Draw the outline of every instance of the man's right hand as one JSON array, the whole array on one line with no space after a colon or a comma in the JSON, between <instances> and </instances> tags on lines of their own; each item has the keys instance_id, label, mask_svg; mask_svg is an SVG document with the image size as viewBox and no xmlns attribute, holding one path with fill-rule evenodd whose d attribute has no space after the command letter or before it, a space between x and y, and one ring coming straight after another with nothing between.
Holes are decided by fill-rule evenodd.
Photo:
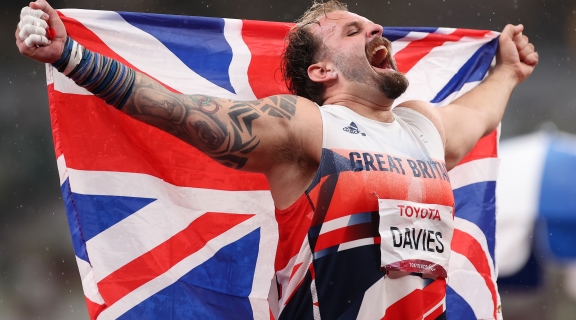
<instances>
[{"instance_id":1,"label":"man's right hand","mask_svg":"<svg viewBox=\"0 0 576 320\"><path fill-rule=\"evenodd\" d=\"M19 23L15 33L16 43L19 49L20 53L37 61L45 63L52 63L58 61L62 54L67 35L64 25L57 12L44 0L38 0L35 2L31 2L29 6L22 9ZM50 27L55 31L55 35L50 39L46 36L46 27Z\"/></svg>"}]
</instances>

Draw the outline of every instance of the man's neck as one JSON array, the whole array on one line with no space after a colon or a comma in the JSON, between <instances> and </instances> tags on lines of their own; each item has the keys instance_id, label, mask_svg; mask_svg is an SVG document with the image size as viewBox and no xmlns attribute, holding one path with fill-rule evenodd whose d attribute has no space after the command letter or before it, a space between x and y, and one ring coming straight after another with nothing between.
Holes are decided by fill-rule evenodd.
<instances>
[{"instance_id":1,"label":"man's neck","mask_svg":"<svg viewBox=\"0 0 576 320\"><path fill-rule=\"evenodd\" d=\"M394 117L392 113L392 105L394 101L385 97L381 97L378 99L369 95L363 96L356 95L345 93L338 93L329 97L324 101L323 105L340 105L346 107L364 117L377 121L390 123L394 121Z\"/></svg>"}]
</instances>

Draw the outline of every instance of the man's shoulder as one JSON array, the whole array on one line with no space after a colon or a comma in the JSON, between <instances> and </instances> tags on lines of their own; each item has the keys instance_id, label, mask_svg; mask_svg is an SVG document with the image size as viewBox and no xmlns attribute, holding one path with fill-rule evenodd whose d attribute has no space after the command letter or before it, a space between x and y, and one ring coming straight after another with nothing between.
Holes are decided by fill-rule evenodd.
<instances>
[{"instance_id":1,"label":"man's shoulder","mask_svg":"<svg viewBox=\"0 0 576 320\"><path fill-rule=\"evenodd\" d=\"M313 112L318 108L317 104L310 100L306 98L299 96L291 94L280 94L276 95L272 95L259 100L260 101L265 102L263 108L266 108L266 105L270 103L270 102L277 107L289 113L294 117L298 114L303 115L301 114L307 115L305 114L309 112Z\"/></svg>"},{"instance_id":2,"label":"man's shoulder","mask_svg":"<svg viewBox=\"0 0 576 320\"><path fill-rule=\"evenodd\" d=\"M429 103L425 101L419 100L410 100L401 103L393 109L398 113L401 113L403 108L411 110L429 120L439 132L441 137L444 142L445 140L445 132L441 117L437 109Z\"/></svg>"},{"instance_id":3,"label":"man's shoulder","mask_svg":"<svg viewBox=\"0 0 576 320\"><path fill-rule=\"evenodd\" d=\"M405 108L413 110L420 113L428 118L428 114L432 113L436 113L434 111L434 107L429 103L425 101L419 100L408 100L410 101L405 101L396 106L395 108Z\"/></svg>"},{"instance_id":4,"label":"man's shoulder","mask_svg":"<svg viewBox=\"0 0 576 320\"><path fill-rule=\"evenodd\" d=\"M275 94L277 95L272 95L265 98L264 99L268 98L273 100L284 99L290 101L294 103L302 104L304 105L317 106L317 104L312 101L311 100L304 97L292 94Z\"/></svg>"}]
</instances>

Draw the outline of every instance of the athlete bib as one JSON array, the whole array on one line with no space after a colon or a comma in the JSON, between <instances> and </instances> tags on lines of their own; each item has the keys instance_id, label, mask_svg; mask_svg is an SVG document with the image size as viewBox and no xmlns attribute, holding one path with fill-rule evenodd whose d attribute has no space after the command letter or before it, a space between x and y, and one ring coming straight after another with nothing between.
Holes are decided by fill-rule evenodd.
<instances>
[{"instance_id":1,"label":"athlete bib","mask_svg":"<svg viewBox=\"0 0 576 320\"><path fill-rule=\"evenodd\" d=\"M388 271L401 271L415 273L420 273L429 277L437 277L446 278L450 251L450 244L453 236L454 224L451 206L446 206L435 204L425 204L403 200L379 199L379 213L380 217L379 228L381 239L381 267Z\"/></svg>"}]
</instances>

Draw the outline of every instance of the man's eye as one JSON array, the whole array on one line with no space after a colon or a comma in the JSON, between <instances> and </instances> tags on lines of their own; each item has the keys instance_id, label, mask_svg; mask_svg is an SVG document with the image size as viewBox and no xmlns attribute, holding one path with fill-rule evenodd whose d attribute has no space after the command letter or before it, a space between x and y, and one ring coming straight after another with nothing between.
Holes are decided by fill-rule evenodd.
<instances>
[{"instance_id":1,"label":"man's eye","mask_svg":"<svg viewBox=\"0 0 576 320\"><path fill-rule=\"evenodd\" d=\"M359 32L359 30L353 30L355 31L350 31L348 34L348 36L352 36L358 34Z\"/></svg>"}]
</instances>

